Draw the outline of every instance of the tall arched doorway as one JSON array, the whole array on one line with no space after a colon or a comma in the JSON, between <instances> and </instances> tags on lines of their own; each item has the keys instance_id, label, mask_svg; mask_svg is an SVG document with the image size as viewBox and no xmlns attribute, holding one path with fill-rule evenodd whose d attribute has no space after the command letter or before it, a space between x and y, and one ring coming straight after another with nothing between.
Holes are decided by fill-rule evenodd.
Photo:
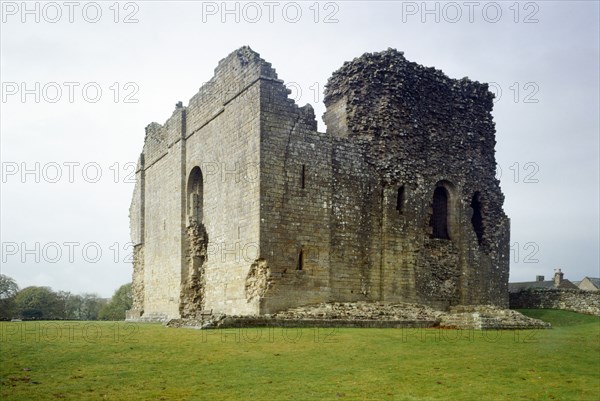
<instances>
[{"instance_id":1,"label":"tall arched doorway","mask_svg":"<svg viewBox=\"0 0 600 401\"><path fill-rule=\"evenodd\" d=\"M201 170L197 165L191 171L188 179L187 192L188 223L202 223L203 219L203 178Z\"/></svg>"}]
</instances>

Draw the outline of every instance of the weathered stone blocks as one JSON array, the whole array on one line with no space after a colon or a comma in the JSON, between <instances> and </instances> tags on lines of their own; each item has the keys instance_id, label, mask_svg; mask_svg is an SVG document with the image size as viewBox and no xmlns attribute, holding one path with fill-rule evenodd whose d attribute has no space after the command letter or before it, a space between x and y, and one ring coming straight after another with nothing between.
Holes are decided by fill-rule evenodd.
<instances>
[{"instance_id":1,"label":"weathered stone blocks","mask_svg":"<svg viewBox=\"0 0 600 401\"><path fill-rule=\"evenodd\" d=\"M581 313L600 316L600 293L576 289L562 289L557 288L553 289L528 289L517 292L510 293L510 307L517 309L525 309L529 308L538 309L559 309L568 310Z\"/></svg>"},{"instance_id":2,"label":"weathered stone blocks","mask_svg":"<svg viewBox=\"0 0 600 401\"><path fill-rule=\"evenodd\" d=\"M491 113L493 96L486 85L466 79L452 80L440 71L412 63L396 50L367 54L345 64L330 77L325 93L327 133L319 133L312 106L297 107L273 67L248 47L240 48L219 62L214 76L185 106L180 103L165 124L151 123L147 129L130 211L132 239L135 246L133 320L193 317L203 310L230 315L266 315L302 305L335 302L411 302L445 310L456 305L487 304L508 307L509 221L502 208L503 198L495 172L495 131Z\"/></svg>"}]
</instances>

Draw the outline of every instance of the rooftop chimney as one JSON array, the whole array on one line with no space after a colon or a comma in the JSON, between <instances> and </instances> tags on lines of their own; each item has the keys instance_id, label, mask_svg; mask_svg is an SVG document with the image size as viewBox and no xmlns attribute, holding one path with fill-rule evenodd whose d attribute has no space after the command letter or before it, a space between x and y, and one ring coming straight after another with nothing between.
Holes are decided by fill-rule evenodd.
<instances>
[{"instance_id":1,"label":"rooftop chimney","mask_svg":"<svg viewBox=\"0 0 600 401\"><path fill-rule=\"evenodd\" d=\"M543 282L544 280L544 276L542 275L537 275L536 277L536 281L539 282Z\"/></svg>"},{"instance_id":2,"label":"rooftop chimney","mask_svg":"<svg viewBox=\"0 0 600 401\"><path fill-rule=\"evenodd\" d=\"M564 273L562 273L560 268L556 269L555 268L554 279L554 286L557 287L560 285L563 279Z\"/></svg>"}]
</instances>

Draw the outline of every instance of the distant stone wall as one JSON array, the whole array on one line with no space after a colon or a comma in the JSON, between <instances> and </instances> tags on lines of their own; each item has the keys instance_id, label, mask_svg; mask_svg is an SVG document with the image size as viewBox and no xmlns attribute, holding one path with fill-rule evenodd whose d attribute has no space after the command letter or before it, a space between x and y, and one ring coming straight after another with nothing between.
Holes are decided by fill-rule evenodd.
<instances>
[{"instance_id":1,"label":"distant stone wall","mask_svg":"<svg viewBox=\"0 0 600 401\"><path fill-rule=\"evenodd\" d=\"M530 289L509 294L511 309L537 308L544 309L559 309L600 316L600 293L571 289Z\"/></svg>"}]
</instances>

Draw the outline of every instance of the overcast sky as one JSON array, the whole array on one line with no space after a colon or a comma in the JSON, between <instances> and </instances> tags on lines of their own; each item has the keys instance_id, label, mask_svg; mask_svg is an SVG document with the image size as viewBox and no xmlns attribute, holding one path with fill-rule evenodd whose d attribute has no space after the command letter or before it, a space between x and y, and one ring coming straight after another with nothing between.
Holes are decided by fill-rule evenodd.
<instances>
[{"instance_id":1,"label":"overcast sky","mask_svg":"<svg viewBox=\"0 0 600 401\"><path fill-rule=\"evenodd\" d=\"M178 100L186 103L211 76L219 60L246 44L271 63L301 105L312 103L322 131L322 89L329 76L347 60L390 47L403 51L409 60L443 70L449 77L489 82L497 97L493 113L496 124L498 174L506 198L504 208L511 220L511 281L530 281L537 275L551 276L554 268L561 267L567 278L599 277L599 2L429 2L424 8L422 2L278 2L228 3L226 10L220 2L115 2L28 3L25 10L20 2L2 2L1 49L1 148L2 170L1 213L2 272L16 279L20 286L41 285L77 293L92 292L108 298L117 287L131 280L128 211L133 189L130 173L142 149L145 126L151 122L165 123Z\"/></svg>"}]
</instances>

